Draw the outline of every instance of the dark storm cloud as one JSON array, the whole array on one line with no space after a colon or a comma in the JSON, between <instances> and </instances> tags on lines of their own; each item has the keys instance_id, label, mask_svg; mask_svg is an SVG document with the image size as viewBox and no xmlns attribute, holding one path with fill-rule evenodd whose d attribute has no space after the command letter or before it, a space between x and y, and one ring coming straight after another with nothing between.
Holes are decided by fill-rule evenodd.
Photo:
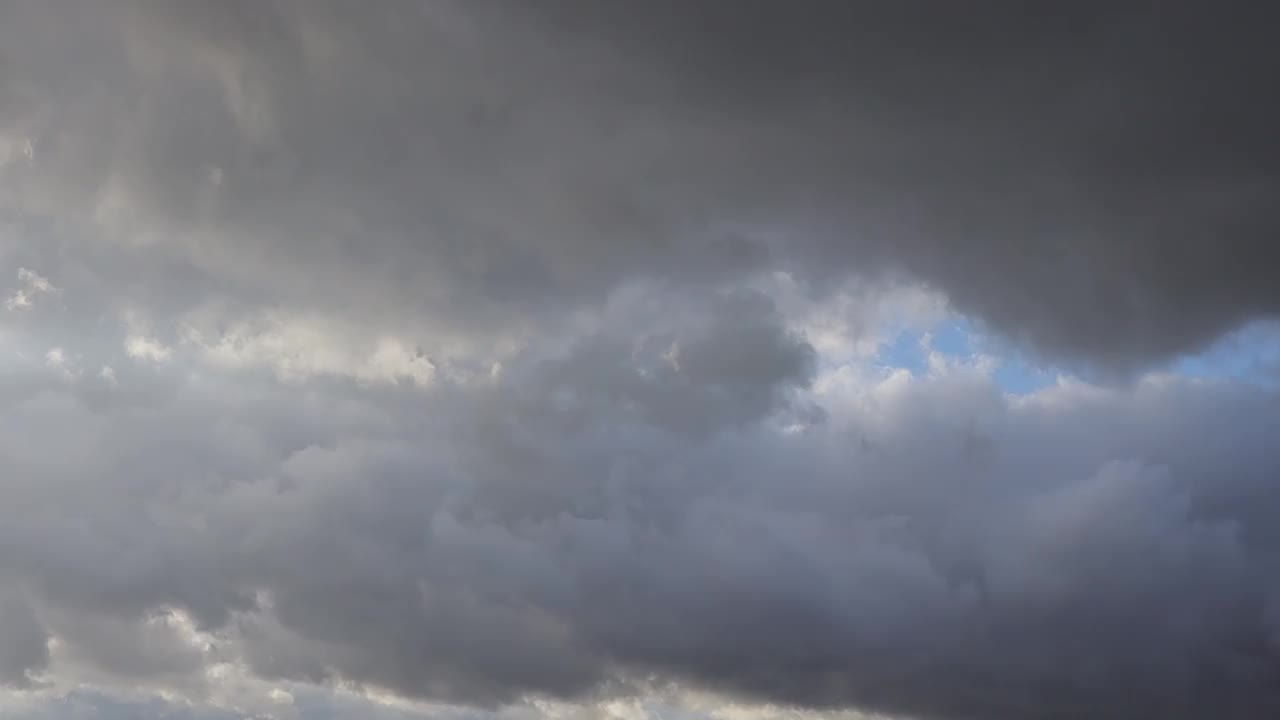
<instances>
[{"instance_id":1,"label":"dark storm cloud","mask_svg":"<svg viewBox=\"0 0 1280 720\"><path fill-rule=\"evenodd\" d=\"M754 200L794 202L826 231L825 248L809 248L802 236L786 240L797 251L836 261L836 272L877 263L918 274L944 289L959 306L1047 352L1124 367L1195 348L1245 318L1278 310L1273 273L1280 146L1272 133L1280 106L1264 88L1280 66L1266 30L1275 19L1272 9L1246 5L1215 11L1182 3L1079 3L1046 8L1017 3L857 3L817 0L791 5L763 1L688 3L575 2L525 5L554 28L593 37L658 73L670 85L672 107L704 113L725 132L745 131L758 141L741 147L738 181L722 179Z\"/></svg>"},{"instance_id":2,"label":"dark storm cloud","mask_svg":"<svg viewBox=\"0 0 1280 720\"><path fill-rule=\"evenodd\" d=\"M486 333L594 298L631 275L705 280L767 266L784 267L817 282L856 273L906 272L938 286L963 310L1052 356L1126 371L1198 347L1250 317L1275 312L1276 106L1265 84L1278 68L1266 31L1271 11L1257 4L1213 12L1176 3L1083 3L1045 10L1014 3L845 3L816 0L793 6L767 2L382 3L369 9L338 3L18 3L6 33L6 126L35 143L33 167L8 167L22 182L26 208L80 206L121 236L178 254L214 276L224 294L431 320L432 332ZM702 240L754 222L765 252L717 263L725 248ZM74 44L75 59L55 50Z\"/></svg>"},{"instance_id":3,"label":"dark storm cloud","mask_svg":"<svg viewBox=\"0 0 1280 720\"><path fill-rule=\"evenodd\" d=\"M228 667L255 681L357 683L403 695L492 707L531 696L606 698L669 682L756 701L943 718L1273 717L1280 708L1280 526L1276 394L1243 385L1151 376L1110 389L1070 383L1012 399L974 368L937 366L918 378L827 368L796 307L855 284L869 308L896 282L923 283L1011 338L1054 359L1129 373L1189 350L1280 304L1273 268L1277 157L1268 10L1256 5L1212 12L1165 4L726 2L15 2L0 10L0 242L4 364L0 372L0 683L80 681L211 699ZM779 301L776 270L812 299ZM352 350L390 340L369 362Z\"/></svg>"}]
</instances>

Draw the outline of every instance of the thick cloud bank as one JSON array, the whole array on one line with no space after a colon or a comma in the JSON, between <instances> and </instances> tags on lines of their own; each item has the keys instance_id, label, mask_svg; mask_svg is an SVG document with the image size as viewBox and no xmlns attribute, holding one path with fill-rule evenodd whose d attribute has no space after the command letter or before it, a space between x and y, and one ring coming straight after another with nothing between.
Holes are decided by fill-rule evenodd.
<instances>
[{"instance_id":1,"label":"thick cloud bank","mask_svg":"<svg viewBox=\"0 0 1280 720\"><path fill-rule=\"evenodd\" d=\"M3 66L6 204L96 223L98 232L213 276L167 300L186 303L221 293L322 305L327 309L407 315L441 333L491 335L542 311L558 313L637 274L696 282L761 264L781 265L809 280L888 271L920 277L999 329L1050 354L1126 371L1195 348L1250 317L1280 310L1274 274L1278 106L1266 88L1278 69L1268 9L1254 5L1211 11L1166 4L1081 3L1051 10L1014 3L899 3L649 2L456 3L233 2L157 3L17 2L6 11ZM751 242L723 240L746 225Z\"/></svg>"},{"instance_id":2,"label":"thick cloud bank","mask_svg":"<svg viewBox=\"0 0 1280 720\"><path fill-rule=\"evenodd\" d=\"M1277 399L1244 386L1152 377L1125 391L1068 384L1021 398L1004 397L979 368L938 366L926 376L828 377L820 389L801 398L803 345L762 323L729 332L774 362L749 367L708 364L708 346L691 345L689 369L652 351L636 355L605 332L485 385L436 388L404 400L396 389L299 392L241 379L233 386L192 382L144 406L91 413L74 399L82 379L6 413L3 453L9 467L0 561L42 612L5 604L6 666L12 679L50 662L32 633L58 636L58 655L117 676L192 682L225 652L259 676L297 681L356 680L408 695L490 706L537 692L574 698L650 676L774 702L880 709L930 717L1127 717L1154 711L1165 717L1263 717L1278 708L1280 497L1275 490ZM155 612L181 607L194 625L221 638L216 649L195 647ZM764 395L734 391L745 382ZM825 408L817 420L805 401Z\"/></svg>"},{"instance_id":3,"label":"thick cloud bank","mask_svg":"<svg viewBox=\"0 0 1280 720\"><path fill-rule=\"evenodd\" d=\"M1280 713L1280 405L1273 380L1195 379L1167 371L1169 362L1276 311L1277 106L1267 89L1277 62L1265 10L1081 3L1033 10L1016 3L690 2L18 2L0 8L0 690L0 713L20 717L169 717L744 718L876 712L918 718L1271 718ZM990 346L1080 372L1021 395L1000 386L998 356L938 349L927 332L960 313L989 336ZM898 337L919 337L921 367L893 368Z\"/></svg>"}]
</instances>

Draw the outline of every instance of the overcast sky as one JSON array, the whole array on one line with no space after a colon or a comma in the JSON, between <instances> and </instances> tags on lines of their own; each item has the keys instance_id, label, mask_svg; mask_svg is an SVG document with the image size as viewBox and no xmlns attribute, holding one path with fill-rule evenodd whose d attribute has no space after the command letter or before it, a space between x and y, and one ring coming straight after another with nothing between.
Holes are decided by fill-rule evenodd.
<instances>
[{"instance_id":1,"label":"overcast sky","mask_svg":"<svg viewBox=\"0 0 1280 720\"><path fill-rule=\"evenodd\" d=\"M1103 720L1280 718L1280 52L1268 3L725 0L0 0L0 716L22 720L773 720Z\"/></svg>"}]
</instances>

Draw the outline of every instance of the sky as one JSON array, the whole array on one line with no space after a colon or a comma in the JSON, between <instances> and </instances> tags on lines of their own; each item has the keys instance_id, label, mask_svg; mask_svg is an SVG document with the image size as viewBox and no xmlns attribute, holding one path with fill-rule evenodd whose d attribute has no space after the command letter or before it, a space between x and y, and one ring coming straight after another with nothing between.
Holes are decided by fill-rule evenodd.
<instances>
[{"instance_id":1,"label":"sky","mask_svg":"<svg viewBox=\"0 0 1280 720\"><path fill-rule=\"evenodd\" d=\"M1225 719L1280 717L1280 155L1275 12L1264 3L747 0L5 0L0 3L0 716L22 720L869 720Z\"/></svg>"}]
</instances>

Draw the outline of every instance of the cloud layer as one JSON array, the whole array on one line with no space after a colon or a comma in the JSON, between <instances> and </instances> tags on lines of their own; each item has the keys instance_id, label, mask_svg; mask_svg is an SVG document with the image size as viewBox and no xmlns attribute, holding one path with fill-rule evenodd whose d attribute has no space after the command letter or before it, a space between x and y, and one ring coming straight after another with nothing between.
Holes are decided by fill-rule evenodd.
<instances>
[{"instance_id":1,"label":"cloud layer","mask_svg":"<svg viewBox=\"0 0 1280 720\"><path fill-rule=\"evenodd\" d=\"M1260 85L1275 66L1264 18L1085 3L1032 15L1016 4L903 3L617 2L86 2L11 2L0 14L0 622L0 708L19 717L331 717L686 718L877 713L926 718L1266 718L1280 710L1280 509L1275 386L1169 374L1168 363L1280 308L1274 265L1277 111ZM992 348L1078 371L1031 393L1008 394L996 380L1000 357L935 349L927 331L959 316L990 335ZM885 350L901 334L921 338L922 369L895 369Z\"/></svg>"}]
</instances>

